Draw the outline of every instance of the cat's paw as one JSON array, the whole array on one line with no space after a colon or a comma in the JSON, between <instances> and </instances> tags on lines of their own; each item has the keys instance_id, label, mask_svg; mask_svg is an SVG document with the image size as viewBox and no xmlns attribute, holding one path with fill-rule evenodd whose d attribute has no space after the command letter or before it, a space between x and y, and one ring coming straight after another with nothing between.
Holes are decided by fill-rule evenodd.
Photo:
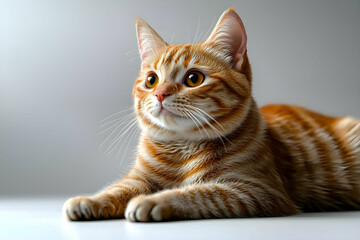
<instances>
[{"instance_id":1,"label":"cat's paw","mask_svg":"<svg viewBox=\"0 0 360 240\"><path fill-rule=\"evenodd\" d=\"M105 218L115 217L116 213L116 207L109 201L103 198L95 196L91 197L80 196L78 197L71 198L66 201L63 206L63 216L72 221L84 220L107 219Z\"/></svg>"},{"instance_id":2,"label":"cat's paw","mask_svg":"<svg viewBox=\"0 0 360 240\"><path fill-rule=\"evenodd\" d=\"M162 221L168 220L171 218L171 214L172 210L170 205L165 201L158 198L155 198L151 196L139 196L132 199L128 204L125 212L125 216L127 220L134 222Z\"/></svg>"}]
</instances>

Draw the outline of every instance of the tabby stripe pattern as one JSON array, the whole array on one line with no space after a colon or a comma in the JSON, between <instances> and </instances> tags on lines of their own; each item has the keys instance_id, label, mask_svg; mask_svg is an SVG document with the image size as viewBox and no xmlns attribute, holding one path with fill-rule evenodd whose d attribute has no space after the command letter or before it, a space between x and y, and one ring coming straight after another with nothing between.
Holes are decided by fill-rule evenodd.
<instances>
[{"instance_id":1,"label":"tabby stripe pattern","mask_svg":"<svg viewBox=\"0 0 360 240\"><path fill-rule=\"evenodd\" d=\"M136 162L126 176L106 189L91 197L82 196L70 199L64 204L64 213L71 220L93 219L126 217L129 221L160 221L178 219L186 219L283 216L296 214L302 211L316 211L360 209L360 120L349 117L339 118L325 116L297 106L281 105L268 105L259 109L252 95L252 76L246 48L247 36L242 21L232 8L223 13L209 38L201 43L178 45L169 45L143 20L137 19L137 35L142 62L140 72L133 89L134 107L138 122L142 131L137 150Z\"/></svg>"}]
</instances>

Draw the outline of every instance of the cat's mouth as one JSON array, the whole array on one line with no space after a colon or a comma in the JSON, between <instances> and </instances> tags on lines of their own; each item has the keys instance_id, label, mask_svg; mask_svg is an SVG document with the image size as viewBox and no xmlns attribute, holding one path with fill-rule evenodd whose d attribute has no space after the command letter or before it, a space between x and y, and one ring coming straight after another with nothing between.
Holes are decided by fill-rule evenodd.
<instances>
[{"instance_id":1,"label":"cat's mouth","mask_svg":"<svg viewBox=\"0 0 360 240\"><path fill-rule=\"evenodd\" d=\"M188 116L185 111L183 113L183 110L178 108L178 106L165 106L158 104L153 111L149 112L146 112L149 118L152 122L153 123L165 129L168 129L174 131L180 131L182 132L188 129L193 129L194 125L194 120L193 120L189 117ZM198 124L202 124L199 121Z\"/></svg>"},{"instance_id":2,"label":"cat's mouth","mask_svg":"<svg viewBox=\"0 0 360 240\"><path fill-rule=\"evenodd\" d=\"M158 114L158 117L163 116L168 116L180 118L184 118L184 117L173 112L167 109L163 106L162 106Z\"/></svg>"},{"instance_id":3,"label":"cat's mouth","mask_svg":"<svg viewBox=\"0 0 360 240\"><path fill-rule=\"evenodd\" d=\"M159 118L164 117L183 118L186 118L183 116L178 114L173 111L168 107L165 107L162 103L158 108L157 112L155 113L155 117Z\"/></svg>"}]
</instances>

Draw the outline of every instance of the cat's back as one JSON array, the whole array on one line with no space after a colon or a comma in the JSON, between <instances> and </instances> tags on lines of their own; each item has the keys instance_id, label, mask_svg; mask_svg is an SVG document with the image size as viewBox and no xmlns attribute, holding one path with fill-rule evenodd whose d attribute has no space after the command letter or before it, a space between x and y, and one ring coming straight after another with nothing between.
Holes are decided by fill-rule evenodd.
<instances>
[{"instance_id":1,"label":"cat's back","mask_svg":"<svg viewBox=\"0 0 360 240\"><path fill-rule=\"evenodd\" d=\"M282 176L285 187L294 201L305 210L318 210L360 208L360 120L350 117L339 118L322 115L300 107L288 105L268 105L261 108L261 112L267 124L267 128L268 134L275 159L275 163L281 176Z\"/></svg>"}]
</instances>

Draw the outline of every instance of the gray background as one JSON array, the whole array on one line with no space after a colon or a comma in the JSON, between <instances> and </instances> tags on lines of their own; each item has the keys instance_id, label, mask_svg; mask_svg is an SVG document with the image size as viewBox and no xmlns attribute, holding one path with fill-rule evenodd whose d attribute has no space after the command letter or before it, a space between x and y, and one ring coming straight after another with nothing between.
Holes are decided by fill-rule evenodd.
<instances>
[{"instance_id":1,"label":"gray background","mask_svg":"<svg viewBox=\"0 0 360 240\"><path fill-rule=\"evenodd\" d=\"M139 15L155 28L168 42L179 43L192 42L205 34L225 9L234 6L243 20L248 34L248 52L253 68L255 96L260 105L271 103L285 103L301 105L331 115L351 115L360 118L360 1L285 0L189 1L131 1L49 0L0 1L0 196L69 195L95 192L123 174L131 162L136 139L124 141L130 146L125 153L104 155L104 149L98 147L106 135L100 133L100 120L132 105L131 89L138 72L140 61L138 57L134 23Z\"/></svg>"}]
</instances>

